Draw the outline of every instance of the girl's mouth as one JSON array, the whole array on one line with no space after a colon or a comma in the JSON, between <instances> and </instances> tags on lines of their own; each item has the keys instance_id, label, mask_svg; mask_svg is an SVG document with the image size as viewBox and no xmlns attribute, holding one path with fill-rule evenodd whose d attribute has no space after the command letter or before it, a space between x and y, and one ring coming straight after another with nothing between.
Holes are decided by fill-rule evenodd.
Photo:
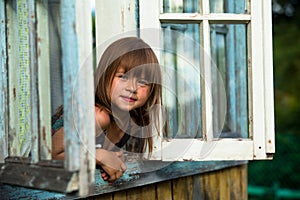
<instances>
[{"instance_id":1,"label":"girl's mouth","mask_svg":"<svg viewBox=\"0 0 300 200\"><path fill-rule=\"evenodd\" d=\"M131 97L125 96L121 96L121 98L125 101L130 102L134 102L138 99Z\"/></svg>"}]
</instances>

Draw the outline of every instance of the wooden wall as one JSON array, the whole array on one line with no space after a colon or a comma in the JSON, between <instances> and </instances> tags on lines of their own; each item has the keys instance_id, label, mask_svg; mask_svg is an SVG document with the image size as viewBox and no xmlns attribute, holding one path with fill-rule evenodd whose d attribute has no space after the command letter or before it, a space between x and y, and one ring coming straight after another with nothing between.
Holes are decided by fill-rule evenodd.
<instances>
[{"instance_id":1,"label":"wooden wall","mask_svg":"<svg viewBox=\"0 0 300 200\"><path fill-rule=\"evenodd\" d=\"M248 198L247 191L247 165L245 164L220 170L197 175L189 176L158 183L121 191L97 196L88 198L91 200L140 200L138 199L147 200L182 200L197 199L195 200L210 199L208 200L222 199L226 200L233 199L240 199L245 200Z\"/></svg>"}]
</instances>

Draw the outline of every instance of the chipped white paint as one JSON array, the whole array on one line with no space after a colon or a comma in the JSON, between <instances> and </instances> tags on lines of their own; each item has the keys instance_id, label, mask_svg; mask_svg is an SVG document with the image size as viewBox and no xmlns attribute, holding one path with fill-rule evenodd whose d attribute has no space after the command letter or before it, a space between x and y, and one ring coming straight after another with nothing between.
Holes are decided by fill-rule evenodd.
<instances>
[{"instance_id":1,"label":"chipped white paint","mask_svg":"<svg viewBox=\"0 0 300 200\"><path fill-rule=\"evenodd\" d=\"M246 23L250 21L251 19L251 15L247 14L233 14L229 13L219 14L204 14L204 15L196 13L163 13L165 14L161 14L159 18L161 22L178 23L199 23L199 21L204 21L209 19L210 23L227 24ZM207 1L202 1L205 2Z\"/></svg>"},{"instance_id":2,"label":"chipped white paint","mask_svg":"<svg viewBox=\"0 0 300 200\"><path fill-rule=\"evenodd\" d=\"M245 140L233 139L223 139L210 141L210 142L198 139L174 139L170 140L165 140L163 143L162 161L198 161L221 160L253 160L253 141L249 140L250 139Z\"/></svg>"},{"instance_id":3,"label":"chipped white paint","mask_svg":"<svg viewBox=\"0 0 300 200\"><path fill-rule=\"evenodd\" d=\"M265 159L269 158L268 153L274 153L274 112L272 62L272 50L271 19L271 1L265 1L263 2L259 0L247 1L247 14L235 14L225 13L211 14L209 10L209 1L199 1L200 13L167 13L159 14L160 10L159 1L148 1L140 0L140 21L141 27L160 28L160 23L196 23L200 24L201 43L203 50L201 53L202 62L201 67L201 73L204 77L203 83L201 83L202 106L202 122L203 140L200 142L196 139L192 148L188 148L186 155L195 155L196 144L200 148L203 146L213 144L215 149L205 157L205 160L213 160L217 159L224 160L236 159L240 160L249 159ZM248 80L249 108L248 116L249 122L249 139L230 140L224 139L216 141L213 137L212 116L213 109L211 95L211 85L210 40L210 24L214 23L227 24L247 24L248 30L247 30L249 62ZM168 152L164 147L169 145L167 141L162 141L162 149L163 159L166 159L165 155L169 154L185 144L186 139L176 139L176 144ZM171 156L167 158L173 160L178 160ZM192 156L192 159L200 159L200 157ZM223 149L229 144L228 150Z\"/></svg>"},{"instance_id":4,"label":"chipped white paint","mask_svg":"<svg viewBox=\"0 0 300 200\"><path fill-rule=\"evenodd\" d=\"M274 106L274 89L273 91L274 86L273 79L274 81L273 72L273 51L272 24L272 5L271 0L262 0L263 8L263 17L262 21L263 25L263 38L264 44L263 48L264 62L264 73L265 83L264 87L265 97L265 104L264 102L265 110L265 121L266 127L265 125L266 143L266 153L275 153L275 136L274 131L275 133Z\"/></svg>"},{"instance_id":5,"label":"chipped white paint","mask_svg":"<svg viewBox=\"0 0 300 200\"><path fill-rule=\"evenodd\" d=\"M48 9L48 2L45 0L36 0L37 30L37 51L38 79L39 101L39 114L40 120L39 135L40 141L39 139L40 159L43 160L51 160L51 120L50 85L50 56L49 58L50 52L49 46Z\"/></svg>"},{"instance_id":6,"label":"chipped white paint","mask_svg":"<svg viewBox=\"0 0 300 200\"><path fill-rule=\"evenodd\" d=\"M109 44L116 40L120 37L124 37L125 35L130 36L137 36L137 30L136 30L138 23L136 20L136 0L124 0L104 1L100 1L96 0L95 3L95 12L96 38L97 60L99 60L103 52Z\"/></svg>"},{"instance_id":7,"label":"chipped white paint","mask_svg":"<svg viewBox=\"0 0 300 200\"><path fill-rule=\"evenodd\" d=\"M89 4L81 0L76 0L76 29L78 40L79 64L80 64L76 82L76 86L72 92L73 96L78 99L78 107L73 107L73 113L78 115L78 119L77 129L80 141L80 159L79 182L79 191L80 197L89 194L93 190L94 184L95 160L95 133L94 100L94 83L93 72L92 35L92 24L86 22L92 22ZM77 109L78 113L75 113Z\"/></svg>"}]
</instances>

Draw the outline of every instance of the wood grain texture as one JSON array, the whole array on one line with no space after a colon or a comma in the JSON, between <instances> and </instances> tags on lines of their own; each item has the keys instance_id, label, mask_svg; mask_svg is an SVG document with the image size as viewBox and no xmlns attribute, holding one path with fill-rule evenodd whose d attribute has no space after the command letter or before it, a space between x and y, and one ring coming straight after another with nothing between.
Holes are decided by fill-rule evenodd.
<instances>
[{"instance_id":1,"label":"wood grain texture","mask_svg":"<svg viewBox=\"0 0 300 200\"><path fill-rule=\"evenodd\" d=\"M27 164L7 163L1 166L0 177L1 183L11 184L18 185L31 188L52 190L53 191L66 193L78 190L78 172L69 172L61 168L53 167L54 168Z\"/></svg>"},{"instance_id":2,"label":"wood grain texture","mask_svg":"<svg viewBox=\"0 0 300 200\"><path fill-rule=\"evenodd\" d=\"M173 200L172 199L172 188L171 181L166 181L164 182L159 183L156 185L156 189L157 199Z\"/></svg>"},{"instance_id":3,"label":"wood grain texture","mask_svg":"<svg viewBox=\"0 0 300 200\"><path fill-rule=\"evenodd\" d=\"M97 196L93 198L96 199L123 200L184 200L207 200L205 199L214 200L231 200L240 199L247 200L247 165L245 164L215 171L183 177L166 181L120 191L112 193Z\"/></svg>"},{"instance_id":4,"label":"wood grain texture","mask_svg":"<svg viewBox=\"0 0 300 200\"><path fill-rule=\"evenodd\" d=\"M8 93L7 76L7 59L6 32L6 27L5 20L6 22L5 9L5 1L1 0L0 3L0 50L1 54L0 59L0 72L1 70L0 79L0 89L1 93L0 98L0 163L4 163L4 159L8 156L8 142L7 144L8 132L8 110L7 97Z\"/></svg>"},{"instance_id":5,"label":"wood grain texture","mask_svg":"<svg viewBox=\"0 0 300 200\"><path fill-rule=\"evenodd\" d=\"M48 3L46 0L37 0L36 3L36 15L37 21L36 25L37 33L37 54L38 76L38 80L39 102L39 127L40 125L39 132L39 152L41 160L51 160L51 105L50 98L51 100L50 85L50 59L49 38Z\"/></svg>"}]
</instances>

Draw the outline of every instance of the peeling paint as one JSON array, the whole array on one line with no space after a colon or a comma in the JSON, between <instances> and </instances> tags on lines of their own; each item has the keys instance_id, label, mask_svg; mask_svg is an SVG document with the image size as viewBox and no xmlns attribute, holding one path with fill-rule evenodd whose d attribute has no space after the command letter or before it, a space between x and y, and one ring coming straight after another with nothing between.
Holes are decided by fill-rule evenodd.
<instances>
[{"instance_id":1,"label":"peeling paint","mask_svg":"<svg viewBox=\"0 0 300 200\"><path fill-rule=\"evenodd\" d=\"M124 12L124 8L122 5L121 12L121 22L122 32L124 32L125 26L125 19Z\"/></svg>"},{"instance_id":2,"label":"peeling paint","mask_svg":"<svg viewBox=\"0 0 300 200\"><path fill-rule=\"evenodd\" d=\"M43 141L46 141L46 129L44 125L42 128L42 135Z\"/></svg>"},{"instance_id":3,"label":"peeling paint","mask_svg":"<svg viewBox=\"0 0 300 200\"><path fill-rule=\"evenodd\" d=\"M270 140L268 140L268 143L271 144L273 142Z\"/></svg>"},{"instance_id":4,"label":"peeling paint","mask_svg":"<svg viewBox=\"0 0 300 200\"><path fill-rule=\"evenodd\" d=\"M13 88L13 97L15 101L16 99L16 88Z\"/></svg>"}]
</instances>

